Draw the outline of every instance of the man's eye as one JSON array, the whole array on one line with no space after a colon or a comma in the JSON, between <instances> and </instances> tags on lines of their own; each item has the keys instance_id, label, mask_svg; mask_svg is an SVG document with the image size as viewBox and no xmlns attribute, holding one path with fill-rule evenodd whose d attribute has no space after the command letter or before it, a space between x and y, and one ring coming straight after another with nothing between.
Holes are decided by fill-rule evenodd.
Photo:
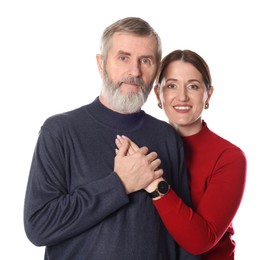
<instances>
[{"instance_id":1,"label":"man's eye","mask_svg":"<svg viewBox=\"0 0 269 260\"><path fill-rule=\"evenodd\" d=\"M126 61L127 59L127 57L123 56L121 56L118 58L122 61Z\"/></svg>"},{"instance_id":2,"label":"man's eye","mask_svg":"<svg viewBox=\"0 0 269 260\"><path fill-rule=\"evenodd\" d=\"M150 60L148 58L144 58L141 60L142 64L150 64Z\"/></svg>"}]
</instances>

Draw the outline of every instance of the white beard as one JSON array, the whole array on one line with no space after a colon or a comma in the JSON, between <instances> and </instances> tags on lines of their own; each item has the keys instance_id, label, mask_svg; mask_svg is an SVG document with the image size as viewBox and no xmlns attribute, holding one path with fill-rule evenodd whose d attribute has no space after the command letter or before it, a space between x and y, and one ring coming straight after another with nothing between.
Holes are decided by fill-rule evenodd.
<instances>
[{"instance_id":1,"label":"white beard","mask_svg":"<svg viewBox=\"0 0 269 260\"><path fill-rule=\"evenodd\" d=\"M103 85L101 90L101 94L115 111L126 114L135 113L141 110L141 108L145 103L152 88L153 84L149 87L145 86L144 82L140 78L130 77L123 79L120 82L114 83L109 77L105 70L103 76ZM130 83L135 83L141 86L137 93L121 94L120 87L123 82Z\"/></svg>"}]
</instances>

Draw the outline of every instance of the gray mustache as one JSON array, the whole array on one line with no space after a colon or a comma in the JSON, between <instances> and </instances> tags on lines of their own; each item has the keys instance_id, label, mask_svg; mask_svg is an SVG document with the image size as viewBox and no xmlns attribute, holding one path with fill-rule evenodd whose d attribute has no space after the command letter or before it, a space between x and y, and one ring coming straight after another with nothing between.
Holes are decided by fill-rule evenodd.
<instances>
[{"instance_id":1,"label":"gray mustache","mask_svg":"<svg viewBox=\"0 0 269 260\"><path fill-rule=\"evenodd\" d=\"M135 84L143 87L144 89L144 85L145 85L143 80L141 78L131 77L127 77L129 78L125 78L120 81L120 85L123 83L131 84Z\"/></svg>"}]
</instances>

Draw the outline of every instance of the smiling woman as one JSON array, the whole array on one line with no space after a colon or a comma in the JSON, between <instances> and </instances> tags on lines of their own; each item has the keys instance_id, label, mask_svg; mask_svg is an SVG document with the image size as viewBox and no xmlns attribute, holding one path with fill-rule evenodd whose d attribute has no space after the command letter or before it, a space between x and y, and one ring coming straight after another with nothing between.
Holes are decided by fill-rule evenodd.
<instances>
[{"instance_id":1,"label":"smiling woman","mask_svg":"<svg viewBox=\"0 0 269 260\"><path fill-rule=\"evenodd\" d=\"M189 174L189 183L193 205L193 209L185 204L178 193L174 191L172 184L170 191L165 194L160 194L153 198L153 202L169 232L178 243L188 251L196 255L201 255L202 260L234 260L235 252L235 244L233 239L234 231L232 222L240 205L245 188L246 174L246 158L242 150L233 144L212 132L202 118L202 111L209 108L209 102L213 92L209 68L201 56L190 50L176 50L165 56L162 62L155 91L160 107L164 109L169 122L183 139L186 163ZM145 190L151 194L159 189L159 185L168 177L164 176L152 182ZM139 148L133 142L129 149L129 153ZM116 143L120 148L120 139Z\"/></svg>"},{"instance_id":2,"label":"smiling woman","mask_svg":"<svg viewBox=\"0 0 269 260\"><path fill-rule=\"evenodd\" d=\"M155 92L159 103L159 107L163 107L169 122L183 136L195 134L202 129L201 118L201 114L204 108L208 109L211 96L213 92L213 87L211 83L211 75L207 64L197 53L187 50L184 51L176 50L167 55L162 61L162 65L160 70L160 74L157 79L157 85L155 88Z\"/></svg>"},{"instance_id":3,"label":"smiling woman","mask_svg":"<svg viewBox=\"0 0 269 260\"><path fill-rule=\"evenodd\" d=\"M247 166L245 154L240 148L211 131L203 120L202 115L203 110L209 108L209 104L213 91L211 76L208 65L201 56L190 50L175 50L163 58L155 92L158 100L162 106L170 123L183 138L186 157L186 163L190 176L189 182L194 208L194 212L185 206L177 195L171 191L170 197L164 195L164 199L154 202L166 226L178 243L194 254L201 254L203 260L218 259L233 260L235 253L235 244L233 238L234 231L232 222L239 208L243 195L245 187Z\"/></svg>"}]
</instances>

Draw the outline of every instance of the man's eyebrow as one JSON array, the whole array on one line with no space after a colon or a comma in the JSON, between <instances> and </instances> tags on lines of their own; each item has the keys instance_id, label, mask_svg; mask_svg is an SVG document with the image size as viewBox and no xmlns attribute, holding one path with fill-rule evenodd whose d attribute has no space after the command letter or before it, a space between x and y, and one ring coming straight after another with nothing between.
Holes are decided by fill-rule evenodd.
<instances>
[{"instance_id":1,"label":"man's eyebrow","mask_svg":"<svg viewBox=\"0 0 269 260\"><path fill-rule=\"evenodd\" d=\"M118 54L121 54L131 56L131 53L121 50L120 51L119 49ZM152 55L143 55L139 58L147 58L154 59L154 56Z\"/></svg>"},{"instance_id":2,"label":"man's eyebrow","mask_svg":"<svg viewBox=\"0 0 269 260\"><path fill-rule=\"evenodd\" d=\"M118 54L121 54L130 56L132 55L128 52L121 50L120 51L119 49Z\"/></svg>"},{"instance_id":3,"label":"man's eyebrow","mask_svg":"<svg viewBox=\"0 0 269 260\"><path fill-rule=\"evenodd\" d=\"M141 58L148 58L153 60L154 58L154 56L152 55L142 55Z\"/></svg>"}]
</instances>

